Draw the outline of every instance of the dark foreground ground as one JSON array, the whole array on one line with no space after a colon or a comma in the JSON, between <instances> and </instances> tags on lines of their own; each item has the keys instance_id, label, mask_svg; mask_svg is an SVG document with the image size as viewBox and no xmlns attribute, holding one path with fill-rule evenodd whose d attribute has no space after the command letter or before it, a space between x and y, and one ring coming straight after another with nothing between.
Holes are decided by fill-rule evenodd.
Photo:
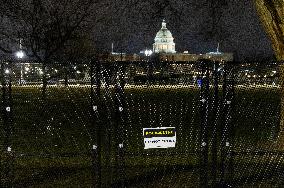
<instances>
[{"instance_id":1,"label":"dark foreground ground","mask_svg":"<svg viewBox=\"0 0 284 188\"><path fill-rule=\"evenodd\" d=\"M90 88L78 87L52 87L48 89L47 101L43 103L39 87L13 87L12 93L13 103L12 107L13 123L13 134L8 137L5 133L5 124L1 118L1 141L2 151L6 150L3 143L8 140L11 144L12 153L2 152L1 158L2 186L27 187L92 187L94 180L94 170L92 154L92 147L95 142L96 122L91 114ZM122 133L124 142L125 154L125 186L130 187L200 187L199 169L198 140L201 120L204 116L199 108L199 88L160 88L138 88L126 89L125 93L126 99L125 114ZM271 146L279 137L280 105L280 89L270 88L251 88L237 88L230 126L234 126L234 173L232 178L226 175L227 182L235 187L278 187L284 186L284 168L283 153ZM111 90L102 90L100 117L102 128L101 132L102 146L102 179L104 187L118 187L121 181L121 174L117 173L115 158L115 141L118 136L113 97L115 93ZM149 127L167 127L169 126L176 127L177 133L177 148L144 150L142 129ZM209 118L209 129L213 126L214 112L210 109ZM218 167L217 178L221 175ZM212 176L209 171L209 184ZM218 141L222 135L218 133ZM211 156L209 152L209 166ZM210 165L207 170L211 171ZM218 142L218 152L220 143Z\"/></svg>"}]
</instances>

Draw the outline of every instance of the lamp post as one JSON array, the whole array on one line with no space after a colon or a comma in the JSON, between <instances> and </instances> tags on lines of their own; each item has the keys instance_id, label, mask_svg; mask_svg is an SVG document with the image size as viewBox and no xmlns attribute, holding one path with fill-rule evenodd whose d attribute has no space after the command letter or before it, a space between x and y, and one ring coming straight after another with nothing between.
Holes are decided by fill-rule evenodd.
<instances>
[{"instance_id":1,"label":"lamp post","mask_svg":"<svg viewBox=\"0 0 284 188\"><path fill-rule=\"evenodd\" d=\"M12 139L13 121L12 114L13 110L11 84L11 62L9 61L2 61L0 64L0 71L1 93L1 113L3 124L2 128L3 130L3 143L4 153L2 153L1 158L1 164L2 170L0 174L1 176L0 186L5 187L9 185L13 182L14 177L12 169L13 169L13 161Z\"/></svg>"},{"instance_id":2,"label":"lamp post","mask_svg":"<svg viewBox=\"0 0 284 188\"><path fill-rule=\"evenodd\" d=\"M16 58L19 60L20 60L20 66L21 64L20 70L21 68L20 73L20 83L19 83L21 87L23 80L23 66L21 60L25 57L25 53L22 49L22 39L20 39L20 43L19 46L20 50L15 53Z\"/></svg>"},{"instance_id":3,"label":"lamp post","mask_svg":"<svg viewBox=\"0 0 284 188\"><path fill-rule=\"evenodd\" d=\"M147 50L147 48L144 52L144 53L147 58L147 60L146 58L148 68L147 73L148 80L146 81L148 82L147 85L150 85L148 84L153 81L151 79L152 75L152 65L150 65L150 57L152 54L153 53L152 50Z\"/></svg>"},{"instance_id":4,"label":"lamp post","mask_svg":"<svg viewBox=\"0 0 284 188\"><path fill-rule=\"evenodd\" d=\"M151 51L153 50L147 50L147 48L144 52L145 56L149 58L149 56L151 56L153 52Z\"/></svg>"}]
</instances>

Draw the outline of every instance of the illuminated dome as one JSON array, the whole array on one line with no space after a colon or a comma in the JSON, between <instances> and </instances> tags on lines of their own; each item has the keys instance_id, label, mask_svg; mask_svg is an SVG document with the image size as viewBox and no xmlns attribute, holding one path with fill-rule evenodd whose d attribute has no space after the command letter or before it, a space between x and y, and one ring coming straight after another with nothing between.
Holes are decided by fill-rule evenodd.
<instances>
[{"instance_id":1,"label":"illuminated dome","mask_svg":"<svg viewBox=\"0 0 284 188\"><path fill-rule=\"evenodd\" d=\"M155 40L154 39L155 43L153 45L153 49L154 53L176 53L175 48L175 43L173 42L174 38L172 36L171 32L167 29L165 20L163 20L162 24L162 28L160 29L156 35Z\"/></svg>"}]
</instances>

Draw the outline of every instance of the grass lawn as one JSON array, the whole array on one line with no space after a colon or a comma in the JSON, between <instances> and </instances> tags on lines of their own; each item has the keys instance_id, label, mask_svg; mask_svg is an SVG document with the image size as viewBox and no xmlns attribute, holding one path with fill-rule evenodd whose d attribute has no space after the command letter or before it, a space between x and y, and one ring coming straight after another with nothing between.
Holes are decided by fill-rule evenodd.
<instances>
[{"instance_id":1,"label":"grass lawn","mask_svg":"<svg viewBox=\"0 0 284 188\"><path fill-rule=\"evenodd\" d=\"M76 87L49 87L46 104L41 99L41 90L36 87L12 87L12 93L13 103L12 107L13 121L13 135L9 138L12 143L13 161L11 168L15 178L14 185L21 187L43 187L47 185L51 187L65 187L69 185L87 187L92 186L92 159L90 153L95 140L96 122L92 123L90 92L90 88ZM183 186L182 182L185 177L197 177L193 167L181 174L185 167L194 166L199 162L196 153L199 149L198 142L201 114L199 107L200 100L198 88L153 88L149 89L137 88L127 88L125 92L126 99L125 114L122 134L124 140L126 172L126 176L135 180L139 174L152 174L158 178L164 177L164 182L181 182L177 185ZM236 88L236 94L232 117L235 133L235 150L255 149L257 143L275 139L279 130L280 98L280 89L266 88ZM115 164L115 144L117 126L114 116L113 90L102 90L102 100L99 105L99 116L102 126L101 139L102 137L103 176L104 186L108 186L107 182L114 182L117 178L112 168ZM148 127L168 127L169 126L177 127L177 143L176 148L153 150L144 150L142 129ZM1 117L1 143L2 149L5 137L3 120ZM177 173L180 177L170 173L170 168ZM148 181L147 185L155 186L155 180L152 184ZM213 122L209 122L208 126L212 128ZM2 165L5 158L2 153ZM211 110L209 115L211 118L213 113ZM242 162L242 157L237 159ZM159 173L165 175L160 177Z\"/></svg>"}]
</instances>

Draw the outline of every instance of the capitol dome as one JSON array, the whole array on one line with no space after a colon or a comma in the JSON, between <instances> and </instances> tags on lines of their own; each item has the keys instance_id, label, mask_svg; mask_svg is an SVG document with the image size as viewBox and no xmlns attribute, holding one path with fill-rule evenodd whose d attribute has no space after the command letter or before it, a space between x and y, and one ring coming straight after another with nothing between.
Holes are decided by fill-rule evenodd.
<instances>
[{"instance_id":1,"label":"capitol dome","mask_svg":"<svg viewBox=\"0 0 284 188\"><path fill-rule=\"evenodd\" d=\"M174 38L172 36L171 32L167 29L165 20L163 20L162 24L162 28L160 29L156 35L155 40L154 39L155 43L153 45L153 49L154 53L176 53L175 48L175 43L173 42Z\"/></svg>"}]
</instances>

